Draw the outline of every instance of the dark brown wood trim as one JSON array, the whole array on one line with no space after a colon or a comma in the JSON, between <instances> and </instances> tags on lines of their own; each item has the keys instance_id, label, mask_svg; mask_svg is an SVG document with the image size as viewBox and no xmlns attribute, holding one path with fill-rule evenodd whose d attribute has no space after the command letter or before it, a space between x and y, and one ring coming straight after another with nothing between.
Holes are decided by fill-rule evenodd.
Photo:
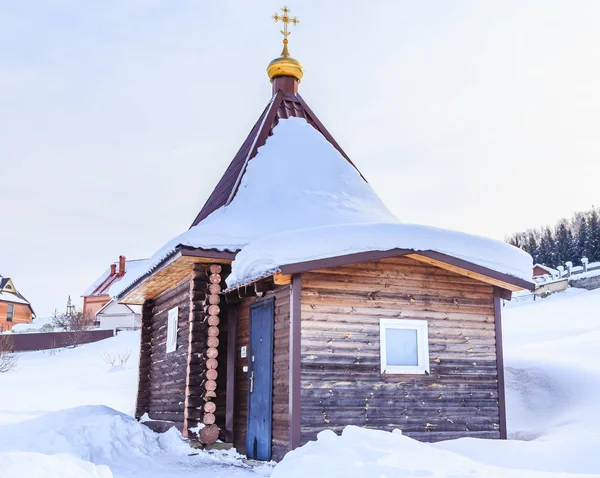
<instances>
[{"instance_id":1,"label":"dark brown wood trim","mask_svg":"<svg viewBox=\"0 0 600 478\"><path fill-rule=\"evenodd\" d=\"M225 443L234 443L234 427L235 405L235 391L236 387L235 380L235 373L237 353L236 342L237 344L238 318L238 305L236 304L227 308L227 325L228 329L227 338L227 355L226 388L226 418Z\"/></svg>"},{"instance_id":2,"label":"dark brown wood trim","mask_svg":"<svg viewBox=\"0 0 600 478\"><path fill-rule=\"evenodd\" d=\"M301 405L300 401L301 393L301 274L295 274L292 279L290 301L290 332L289 345L290 349L289 376L289 449L292 450L296 448L300 445L301 411Z\"/></svg>"},{"instance_id":3,"label":"dark brown wood trim","mask_svg":"<svg viewBox=\"0 0 600 478\"><path fill-rule=\"evenodd\" d=\"M271 104L270 109L267 114L256 137L256 140L251 148L236 180L236 182L226 203L226 205L230 204L233 199L236 195L243 176L247 167L249 161L253 159L257 152L258 148L264 145L270 133L281 102L284 95L283 91L279 90L276 94Z\"/></svg>"},{"instance_id":4,"label":"dark brown wood trim","mask_svg":"<svg viewBox=\"0 0 600 478\"><path fill-rule=\"evenodd\" d=\"M148 411L150 380L151 344L152 309L153 305L153 301L146 300L142 307L140 338L140 349L138 371L138 386L135 417L139 419Z\"/></svg>"},{"instance_id":5,"label":"dark brown wood trim","mask_svg":"<svg viewBox=\"0 0 600 478\"><path fill-rule=\"evenodd\" d=\"M337 142L330 133L321 122L315 114L304 100L299 94L295 94L302 106L306 111L317 127L317 128L323 135L340 153L357 171L363 180L368 183L366 179Z\"/></svg>"},{"instance_id":6,"label":"dark brown wood trim","mask_svg":"<svg viewBox=\"0 0 600 478\"><path fill-rule=\"evenodd\" d=\"M429 250L431 251L415 251L417 254L449 264L476 273L510 284L529 290L535 290L535 283L507 274L496 271L449 255Z\"/></svg>"},{"instance_id":7,"label":"dark brown wood trim","mask_svg":"<svg viewBox=\"0 0 600 478\"><path fill-rule=\"evenodd\" d=\"M346 265L354 263L365 262L410 254L414 253L458 267L509 284L526 289L531 290L535 290L535 284L531 282L481 266L472 263L449 255L433 251L417 251L406 249L392 249L387 251L371 251L349 254L341 256L327 258L284 265L280 267L280 274L295 274L324 268L328 268Z\"/></svg>"},{"instance_id":8,"label":"dark brown wood trim","mask_svg":"<svg viewBox=\"0 0 600 478\"><path fill-rule=\"evenodd\" d=\"M510 301L512 298L512 291L506 289L500 288L499 289L498 287L499 293L502 299Z\"/></svg>"},{"instance_id":9,"label":"dark brown wood trim","mask_svg":"<svg viewBox=\"0 0 600 478\"><path fill-rule=\"evenodd\" d=\"M502 309L501 296L501 290L494 286L494 309L495 323L496 345L496 357L498 380L498 398L499 406L500 428L500 439L507 439L506 401L505 396L504 364L503 359L503 347L502 334L501 313Z\"/></svg>"},{"instance_id":10,"label":"dark brown wood trim","mask_svg":"<svg viewBox=\"0 0 600 478\"><path fill-rule=\"evenodd\" d=\"M415 251L404 249L393 249L386 251L371 251L349 254L346 255L296 263L281 266L280 269L281 274L297 274L318 269L336 267L356 263L365 262L399 256L406 255Z\"/></svg>"}]
</instances>

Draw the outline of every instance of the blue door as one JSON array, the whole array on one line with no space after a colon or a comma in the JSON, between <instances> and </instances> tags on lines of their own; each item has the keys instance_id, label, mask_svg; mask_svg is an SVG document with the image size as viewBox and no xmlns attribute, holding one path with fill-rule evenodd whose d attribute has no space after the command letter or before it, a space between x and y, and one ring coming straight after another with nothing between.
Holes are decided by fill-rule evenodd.
<instances>
[{"instance_id":1,"label":"blue door","mask_svg":"<svg viewBox=\"0 0 600 478\"><path fill-rule=\"evenodd\" d=\"M274 304L273 298L257 302L250 306L250 326L248 379L249 381L247 439L246 449L249 458L268 461L271 457L272 415L273 348Z\"/></svg>"}]
</instances>

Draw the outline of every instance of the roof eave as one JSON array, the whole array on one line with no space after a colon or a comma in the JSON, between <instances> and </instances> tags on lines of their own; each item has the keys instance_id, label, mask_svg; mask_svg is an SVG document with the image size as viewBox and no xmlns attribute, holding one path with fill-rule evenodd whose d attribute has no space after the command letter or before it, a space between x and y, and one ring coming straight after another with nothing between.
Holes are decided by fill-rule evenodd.
<instances>
[{"instance_id":1,"label":"roof eave","mask_svg":"<svg viewBox=\"0 0 600 478\"><path fill-rule=\"evenodd\" d=\"M392 249L385 251L368 251L284 265L280 267L280 273L285 275L301 273L323 268L328 268L369 261L401 256L405 256L465 275L513 292L524 289L529 290L534 290L536 286L534 282L529 281L457 258L449 255L430 250L422 251L407 249Z\"/></svg>"},{"instance_id":2,"label":"roof eave","mask_svg":"<svg viewBox=\"0 0 600 478\"><path fill-rule=\"evenodd\" d=\"M197 262L206 262L231 263L235 257L235 253L226 251L208 250L179 245L173 252L168 255L158 264L139 278L116 296L116 301L124 304L141 305L148 298L152 299L169 288L186 279L186 275L182 273L187 271L185 265L189 263L191 271L191 265ZM153 277L161 273L168 276L168 280L159 287L153 287L150 283ZM151 287L152 291L149 297L144 291L140 291L141 287ZM169 268L173 268L176 263L183 265L179 270L168 271Z\"/></svg>"}]
</instances>

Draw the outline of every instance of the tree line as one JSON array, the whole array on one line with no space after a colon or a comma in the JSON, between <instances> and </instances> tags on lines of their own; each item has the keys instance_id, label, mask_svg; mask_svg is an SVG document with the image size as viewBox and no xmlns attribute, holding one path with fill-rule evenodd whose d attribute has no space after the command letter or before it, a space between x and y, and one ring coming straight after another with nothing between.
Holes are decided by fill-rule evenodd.
<instances>
[{"instance_id":1,"label":"tree line","mask_svg":"<svg viewBox=\"0 0 600 478\"><path fill-rule=\"evenodd\" d=\"M570 219L562 218L554 227L546 226L512 234L505 241L524 250L532 256L534 263L538 263L555 268L570 260L574 265L581 264L582 257L587 257L589 262L600 261L600 208L593 207L589 210L575 213Z\"/></svg>"}]
</instances>

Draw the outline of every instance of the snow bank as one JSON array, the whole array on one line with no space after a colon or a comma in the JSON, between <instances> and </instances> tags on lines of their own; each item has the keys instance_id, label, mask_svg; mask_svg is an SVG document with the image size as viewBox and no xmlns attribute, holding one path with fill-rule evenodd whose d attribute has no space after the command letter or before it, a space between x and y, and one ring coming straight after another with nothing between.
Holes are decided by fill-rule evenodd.
<instances>
[{"instance_id":1,"label":"snow bank","mask_svg":"<svg viewBox=\"0 0 600 478\"><path fill-rule=\"evenodd\" d=\"M113 478L113 474L107 466L103 465L97 465L77 459L69 455L60 454L58 455L46 455L38 453L28 452L11 452L7 453L0 453L0 476L3 478Z\"/></svg>"},{"instance_id":2,"label":"snow bank","mask_svg":"<svg viewBox=\"0 0 600 478\"><path fill-rule=\"evenodd\" d=\"M157 434L131 417L104 406L83 406L52 413L24 422L0 427L0 477L63 477L102 478L140 476L147 478L176 476L180 478L196 477L203 471L209 476L216 478L249 476L248 468L242 466L239 455L235 451L207 453L191 448L176 429L172 428L164 434ZM4 472L5 461L16 474L7 476ZM64 463L64 475L52 474L61 472L60 463ZM217 473L225 470L225 474Z\"/></svg>"},{"instance_id":3,"label":"snow bank","mask_svg":"<svg viewBox=\"0 0 600 478\"><path fill-rule=\"evenodd\" d=\"M339 437L333 431L325 431L320 433L317 440L287 454L275 468L271 478L366 478L418 477L455 478L461 477L484 478L529 478L574 477L578 475L533 472L488 466L474 461L458 454L436 448L432 445L418 442L402 435L400 431L387 432L347 426Z\"/></svg>"},{"instance_id":4,"label":"snow bank","mask_svg":"<svg viewBox=\"0 0 600 478\"><path fill-rule=\"evenodd\" d=\"M522 250L500 241L453 231L419 225L398 223L378 224L363 224L339 225L284 232L276 235L263 237L252 242L242 249L233 263L231 275L227 279L228 286L235 286L277 270L283 265L368 251L385 251L397 248L402 249L411 249L416 252L430 250L450 255L496 271L527 280L531 280L532 266L531 256Z\"/></svg>"},{"instance_id":5,"label":"snow bank","mask_svg":"<svg viewBox=\"0 0 600 478\"><path fill-rule=\"evenodd\" d=\"M509 441L500 442L485 440L461 439L435 444L436 447L457 452L491 465L516 467L525 469L600 474L600 460L596 452L600 446L600 417L597 412L600 389L600 368L597 364L597 356L600 349L600 290L567 289L566 292L526 303L508 304L503 313L504 348Z\"/></svg>"},{"instance_id":6,"label":"snow bank","mask_svg":"<svg viewBox=\"0 0 600 478\"><path fill-rule=\"evenodd\" d=\"M236 252L245 248L250 242L255 241L243 260L234 262L232 285L259 277L283 264L289 263L290 256L305 260L332 255L340 255L346 251L383 250L402 247L459 254L458 257L522 278L531 279L531 258L522 252L509 251L511 247L493 240L422 226L402 226L356 169L317 131L302 118L280 120L265 144L248 164L235 198L229 205L221 207L196 226L171 240L152 256L144 270L129 271L126 278L110 288L110 293L114 298L146 273L153 270L180 245L203 249ZM275 244L278 248L277 258L271 254L269 248ZM468 246L475 246L478 252L470 255ZM294 251L299 244L303 245L301 255ZM468 247L458 247L462 240ZM300 242L300 236L309 242ZM356 238L347 234L359 234Z\"/></svg>"},{"instance_id":7,"label":"snow bank","mask_svg":"<svg viewBox=\"0 0 600 478\"><path fill-rule=\"evenodd\" d=\"M0 408L0 425L22 421L42 415L48 412L82 405L103 404L125 413L129 413L134 410L137 385L140 331L133 332L121 332L115 337L69 349L63 349L20 353L17 369L9 373L0 374L0 403L11 404ZM116 370L105 361L105 354L129 355L128 363Z\"/></svg>"},{"instance_id":8,"label":"snow bank","mask_svg":"<svg viewBox=\"0 0 600 478\"><path fill-rule=\"evenodd\" d=\"M160 443L157 435L131 417L104 406L83 406L47 414L29 421L24 427L22 423L8 425L0 428L0 450L10 450L14 449L32 451L45 454L68 454L82 460L102 464L110 463L120 458L129 458L133 455L143 456L161 451Z\"/></svg>"}]
</instances>

